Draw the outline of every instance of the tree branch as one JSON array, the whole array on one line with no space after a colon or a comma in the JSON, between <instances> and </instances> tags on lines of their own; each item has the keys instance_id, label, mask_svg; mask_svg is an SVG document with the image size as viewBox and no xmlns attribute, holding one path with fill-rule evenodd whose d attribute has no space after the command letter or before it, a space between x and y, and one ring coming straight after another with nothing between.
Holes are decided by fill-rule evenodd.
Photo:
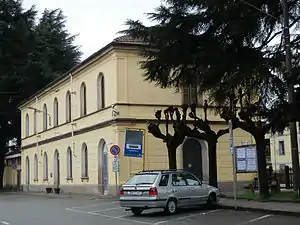
<instances>
[{"instance_id":1,"label":"tree branch","mask_svg":"<svg viewBox=\"0 0 300 225\"><path fill-rule=\"evenodd\" d=\"M148 126L148 132L152 134L155 137L164 141L165 143L167 140L167 136L162 133L159 127L159 125L151 123Z\"/></svg>"}]
</instances>

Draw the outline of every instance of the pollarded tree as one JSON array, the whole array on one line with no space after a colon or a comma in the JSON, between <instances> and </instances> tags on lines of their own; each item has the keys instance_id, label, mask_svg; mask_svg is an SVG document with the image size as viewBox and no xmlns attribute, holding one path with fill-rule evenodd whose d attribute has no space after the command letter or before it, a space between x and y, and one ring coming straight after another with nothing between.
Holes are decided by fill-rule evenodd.
<instances>
[{"instance_id":1,"label":"pollarded tree","mask_svg":"<svg viewBox=\"0 0 300 225\"><path fill-rule=\"evenodd\" d=\"M209 184L216 187L218 186L217 179L217 143L219 138L230 131L227 129L222 129L217 132L213 131L211 127L207 118L207 110L208 108L207 101L205 101L204 108L204 120L198 117L196 113L196 104L192 104L190 107L190 111L191 112L187 113L189 107L185 104L182 108L182 112L180 112L178 108L174 107L169 107L163 112L164 116L164 120L166 133L163 134L160 127L162 120L162 111L160 110L155 113L157 121L156 123L150 123L148 126L148 130L153 136L162 140L166 143L166 146L168 150L168 154L169 166L170 169L176 169L177 167L176 151L179 146L182 145L186 137L191 137L199 139L206 141L208 146L209 162ZM194 120L192 124L193 128L190 127L187 121L187 114ZM169 132L170 126L173 127L173 132Z\"/></svg>"}]
</instances>

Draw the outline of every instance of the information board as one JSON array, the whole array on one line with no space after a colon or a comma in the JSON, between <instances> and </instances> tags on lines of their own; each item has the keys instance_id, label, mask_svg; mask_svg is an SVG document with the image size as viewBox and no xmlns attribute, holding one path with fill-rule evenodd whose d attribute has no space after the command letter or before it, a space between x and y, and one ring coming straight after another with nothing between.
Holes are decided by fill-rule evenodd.
<instances>
[{"instance_id":1,"label":"information board","mask_svg":"<svg viewBox=\"0 0 300 225\"><path fill-rule=\"evenodd\" d=\"M256 173L257 171L257 160L256 145L245 145L241 146L236 146L235 148L236 154L236 169L237 173Z\"/></svg>"}]
</instances>

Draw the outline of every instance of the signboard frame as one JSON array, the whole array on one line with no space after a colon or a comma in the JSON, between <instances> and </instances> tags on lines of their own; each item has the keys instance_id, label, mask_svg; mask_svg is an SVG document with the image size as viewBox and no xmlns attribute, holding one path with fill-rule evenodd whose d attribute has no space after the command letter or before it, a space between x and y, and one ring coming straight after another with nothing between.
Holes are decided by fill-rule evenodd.
<instances>
[{"instance_id":1,"label":"signboard frame","mask_svg":"<svg viewBox=\"0 0 300 225\"><path fill-rule=\"evenodd\" d=\"M126 157L143 158L144 156L144 141L145 131L142 129L126 129L125 132L125 137L124 152L124 156ZM134 131L136 133L135 135L140 135L134 137L134 135L129 138L131 131L133 135Z\"/></svg>"},{"instance_id":2,"label":"signboard frame","mask_svg":"<svg viewBox=\"0 0 300 225\"><path fill-rule=\"evenodd\" d=\"M257 155L256 146L255 144L253 145L247 145L235 146L235 153L236 151L235 158L236 172L239 173L256 173L258 172L257 161ZM243 169L241 169L241 166L246 167ZM249 167L253 168L254 169L249 169Z\"/></svg>"}]
</instances>

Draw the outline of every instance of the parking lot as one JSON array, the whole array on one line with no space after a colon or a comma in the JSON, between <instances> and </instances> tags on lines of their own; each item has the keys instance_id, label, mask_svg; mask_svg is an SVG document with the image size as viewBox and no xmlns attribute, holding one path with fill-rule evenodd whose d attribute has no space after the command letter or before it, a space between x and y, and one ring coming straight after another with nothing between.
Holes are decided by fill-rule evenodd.
<instances>
[{"instance_id":1,"label":"parking lot","mask_svg":"<svg viewBox=\"0 0 300 225\"><path fill-rule=\"evenodd\" d=\"M289 223L300 224L300 218L274 215L259 213L236 211L219 209L215 210L199 209L184 210L173 216L164 215L161 210L144 211L143 216L133 216L130 211L126 211L120 207L118 201L114 199L92 199L86 196L67 198L57 198L41 196L34 196L15 194L7 194L9 195L0 194L0 224L9 225L22 225L26 224L35 225L48 225L59 224L68 225L94 225L98 224L105 225L127 225L131 224L166 225L180 225L184 224L193 225L199 224L208 225L241 225L245 224L262 225L266 224L280 225Z\"/></svg>"}]
</instances>

